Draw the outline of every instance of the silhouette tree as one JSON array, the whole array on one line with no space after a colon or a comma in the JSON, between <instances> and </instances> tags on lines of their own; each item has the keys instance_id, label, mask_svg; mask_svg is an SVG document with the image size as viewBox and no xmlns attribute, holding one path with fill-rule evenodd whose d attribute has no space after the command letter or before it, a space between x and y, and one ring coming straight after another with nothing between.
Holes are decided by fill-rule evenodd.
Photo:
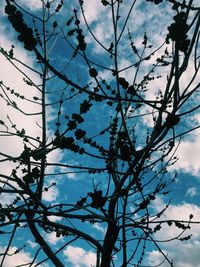
<instances>
[{"instance_id":1,"label":"silhouette tree","mask_svg":"<svg viewBox=\"0 0 200 267\"><path fill-rule=\"evenodd\" d=\"M195 222L192 214L188 214L188 220L162 219L170 203L170 193L173 189L176 175L168 169L177 162L176 151L182 138L199 126L188 126L184 118L199 109L199 104L194 101L198 93L200 16L200 8L193 5L193 1L177 1L173 0L161 1L142 1L143 7L170 11L168 26L164 31L162 43L153 42L151 37L151 24L146 32L137 29L130 21L137 17L139 1L101 0L101 7L108 20L103 39L94 30L86 15L86 1L76 1L64 4L64 1L41 1L41 9L34 14L16 1L6 0L5 13L16 34L18 40L33 60L33 64L24 62L17 56L14 45L9 49L1 47L1 53L19 72L32 98L15 89L15 83L11 88L1 81L1 98L15 113L38 121L34 126L38 135L30 135L26 126L19 128L19 121L13 121L11 115L0 121L1 141L13 139L24 147L15 155L1 151L1 167L6 163L8 173L1 171L0 175L1 191L4 201L1 205L0 218L1 235L5 238L5 250L0 258L2 267L7 257L13 257L9 252L15 241L18 232L31 234L38 246L34 249L32 261L19 266L41 266L45 262L49 262L50 266L65 266L64 260L60 252L72 243L82 247L89 246L96 255L96 266L144 266L149 246L159 251L169 266L173 266L173 262L163 250L157 234L162 228L176 227L180 229L180 234L169 238L166 242L178 239L182 241L190 239L190 234L186 233ZM55 202L50 203L43 197L56 188L60 190L62 196ZM49 243L45 236L50 233L56 233L57 238L62 238L62 244L59 248ZM99 225L105 229L103 237L99 238L97 234L91 235L91 226ZM167 205L156 210L154 206L155 200L164 196L168 197ZM22 246L17 248L14 254L26 249L24 240ZM75 175L80 181L66 179L67 175ZM29 105L33 105L35 112L29 113ZM72 194L76 186L79 190L79 195ZM102 20L96 22L101 26Z\"/></svg>"}]
</instances>

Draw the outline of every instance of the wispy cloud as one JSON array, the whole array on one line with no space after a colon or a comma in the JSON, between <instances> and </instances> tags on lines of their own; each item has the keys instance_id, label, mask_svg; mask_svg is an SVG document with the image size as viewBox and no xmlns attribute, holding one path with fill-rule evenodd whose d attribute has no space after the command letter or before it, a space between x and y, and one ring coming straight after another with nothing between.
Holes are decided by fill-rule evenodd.
<instances>
[{"instance_id":1,"label":"wispy cloud","mask_svg":"<svg viewBox=\"0 0 200 267\"><path fill-rule=\"evenodd\" d=\"M33 11L38 11L36 10L41 9L42 5L42 1L40 0L28 0L30 1L19 0L18 3L19 1L19 5L24 6L27 8L28 8Z\"/></svg>"},{"instance_id":2,"label":"wispy cloud","mask_svg":"<svg viewBox=\"0 0 200 267\"><path fill-rule=\"evenodd\" d=\"M193 197L199 194L198 191L199 191L197 187L192 187L188 188L186 192L186 196L188 196Z\"/></svg>"},{"instance_id":3,"label":"wispy cloud","mask_svg":"<svg viewBox=\"0 0 200 267\"><path fill-rule=\"evenodd\" d=\"M98 223L94 223L92 226L93 228L97 230L103 234L105 234L106 230L106 228L102 226Z\"/></svg>"}]
</instances>

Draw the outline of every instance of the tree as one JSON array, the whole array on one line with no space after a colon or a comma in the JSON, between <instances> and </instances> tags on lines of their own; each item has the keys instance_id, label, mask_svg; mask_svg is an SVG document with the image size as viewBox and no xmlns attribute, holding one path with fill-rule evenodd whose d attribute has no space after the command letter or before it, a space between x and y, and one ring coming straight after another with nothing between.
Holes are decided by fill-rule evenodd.
<instances>
[{"instance_id":1,"label":"tree","mask_svg":"<svg viewBox=\"0 0 200 267\"><path fill-rule=\"evenodd\" d=\"M3 142L13 139L17 144L21 144L21 150L15 155L1 151L1 166L8 164L8 172L0 171L1 194L5 200L1 205L0 220L1 234L5 240L5 245L1 260L2 267L8 257L12 257L10 250L15 243L19 232L30 235L38 245L30 262L17 266L42 266L46 261L52 266L66 266L61 252L72 244L85 248L90 248L96 254L95 261L96 266L144 266L149 249L156 249L163 257L161 262L173 267L173 261L165 252L162 247L163 240L158 237L159 232L176 228L180 230L179 234L164 240L168 242L173 240L186 241L192 237L188 230L200 221L193 220L193 214L187 214L187 220L173 218L168 220L163 216L169 207L177 175L172 169L177 160L176 152L182 139L200 126L188 124L187 118L197 112L200 106L195 100L199 93L199 62L200 8L191 1L159 0L134 1L106 0L99 1L100 8L107 16L107 29L101 29L101 20L91 23L87 17L87 9L92 5L90 1L73 1L64 5L64 1L41 1L41 8L34 13L27 9L18 1L6 0L5 10L8 20L15 32L17 41L10 49L1 46L1 53L18 71L28 91L23 94L13 84L11 89L5 82L1 81L1 100L17 114L37 121L34 125L37 135L29 134L26 126L19 128L20 122L7 115L0 123L1 137ZM146 25L146 31L137 27L136 18L139 4L143 8L148 8L150 12L169 12L168 24L163 32L162 44L153 39L153 25ZM16 49L18 40L33 60L29 64L16 56ZM49 243L46 237L49 233L53 233L63 240L59 248ZM58 200L48 203L47 197L51 190L60 190L61 194ZM168 203L156 210L153 203L162 196L168 198ZM105 231L102 237L91 233L92 227L102 227ZM14 251L13 256L26 248L24 239L21 246ZM66 179L67 175L78 176L81 182ZM103 37L94 28L95 22L102 31ZM34 113L28 110L27 104L33 106ZM76 186L80 194L73 195Z\"/></svg>"}]
</instances>

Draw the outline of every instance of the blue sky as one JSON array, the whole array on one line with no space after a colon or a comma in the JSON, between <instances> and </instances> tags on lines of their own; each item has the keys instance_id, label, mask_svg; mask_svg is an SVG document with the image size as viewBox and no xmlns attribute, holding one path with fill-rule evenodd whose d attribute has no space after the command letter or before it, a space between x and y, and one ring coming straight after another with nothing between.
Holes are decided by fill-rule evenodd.
<instances>
[{"instance_id":1,"label":"blue sky","mask_svg":"<svg viewBox=\"0 0 200 267\"><path fill-rule=\"evenodd\" d=\"M200 181L200 132L197 130L182 138L176 152L178 161L168 169L168 179L172 178L176 171L178 175L170 193L167 197L160 195L152 203L151 209L155 213L161 211L172 197L170 205L162 217L163 220L175 219L188 220L190 214L194 215L194 221L200 221L199 191ZM86 196L88 191L93 191L93 184L106 192L106 177L104 173L90 175L84 172L74 172L72 168L48 166L46 172L45 186L50 187L48 191L43 193L43 201L48 205L55 205L62 202L72 204ZM148 42L154 46L148 50L147 55L163 42L169 25L175 13L170 9L170 5L163 3L157 6L145 1L137 1L127 25L130 31L136 47L141 53L144 32L147 32ZM84 94L72 97L76 92L57 78L52 78L47 84L47 101L50 105L47 110L48 130L48 140L52 139L56 130L57 114L62 93L65 100L61 108L61 121L65 126L68 121L65 117L79 111L79 105L85 98ZM48 49L48 55L51 61L57 68L63 70L67 76L82 85L90 84L90 87L95 86L95 81L90 77L84 61L81 57L72 58L73 52L65 40L59 36L55 36L49 44ZM200 257L199 251L200 247L200 229L198 225L194 225L190 231L193 236L187 243L175 241L162 244L163 251L174 260L175 267L199 267ZM84 0L85 17L93 33L104 46L108 48L113 38L111 15L107 7L103 7L100 0ZM37 63L31 53L27 52L20 43L16 41L16 36L3 12L3 4L0 9L0 46L8 50L14 43L16 57L29 66L39 70ZM0 78L5 84L29 99L36 97L40 98L40 92L34 87L29 87L23 81L24 75L19 73L0 53ZM4 120L11 130L10 123L6 117L8 114L12 122L16 124L17 129L25 129L27 134L34 136L41 136L41 115L26 116L15 110L0 99L1 111L0 120ZM66 247L60 255L66 266L77 267L85 267L95 264L95 251L85 242L79 240ZM30 262L33 256L33 251L37 251L38 246L27 229L21 228L17 233L13 244L10 249L11 253L25 244L27 246L17 254L11 257L7 257L5 261L5 267L11 267ZM109 69L113 68L112 59L105 55L104 49L96 43L85 27L83 18L81 17L81 24L86 34L85 38L88 46L88 58L107 68L97 67L99 77L106 80L111 87L115 85L112 73ZM110 106L103 102L97 103L91 109L89 113L84 115L86 123L80 126L87 132L88 136L92 137L99 133L100 129L108 126L111 118L116 113ZM64 163L69 165L103 167L105 162L100 159L95 159L85 155L73 154L60 149L48 154L48 163ZM119 45L119 67L122 77L126 77L127 81L131 83L135 74L134 67L122 70L138 60L131 51L126 28ZM152 110L149 106L145 106L132 115L150 114L145 116L139 116L137 121L130 119L129 126L135 123L135 134L137 138L136 148L140 148L144 143L147 131L154 125L151 114ZM19 157L23 149L23 143L21 139L4 135L5 128L0 127L3 142L0 142L0 152ZM158 89L162 91L163 85L166 81L167 69L158 68L155 73L163 76L148 84L148 90L145 94L146 99L155 99ZM79 228L96 238L102 239L106 231L105 225L95 224L82 224L76 223L75 227ZM198 110L186 116L177 129L177 133L198 126L200 122L200 114ZM60 26L73 15L73 7L78 8L76 0L66 2L62 11L52 19L57 21ZM150 244L147 249L144 265L156 265L162 261L162 255ZM16 2L41 17L41 0L20 0ZM155 62L157 57L161 56L166 45L148 60L144 62L137 78L137 82L144 76ZM48 233L42 232L44 237L55 250L65 243L65 238L56 236L55 232ZM12 96L21 109L29 113L35 113L40 112L40 105L31 102L19 100ZM155 234L155 238L162 240L170 238L179 233L179 229L165 225L162 230ZM189 62L188 69L181 80L181 84L183 88L187 85L194 70L192 62ZM17 63L20 68L28 75L35 84L40 84L40 76ZM120 11L121 21L119 25L119 30L133 0L127 0ZM9 175L13 166L11 162L0 162L0 172ZM11 195L0 194L0 202L4 205L11 203L13 199ZM196 93L186 107L195 106L200 99ZM108 137L98 136L97 140L104 146ZM0 253L4 252L6 236L0 242ZM52 267L51 262L41 263L41 267ZM51 220L61 222L63 218L51 216ZM200 77L199 72L191 87L197 84ZM116 266L120 266L120 255L115 260ZM45 258L44 254L40 253L37 262ZM70 26L68 29L64 28L64 34L74 26ZM97 151L89 149L88 151L97 155ZM130 205L130 211L134 211L134 205ZM167 267L168 263L164 262L163 266ZM81 140L78 145L84 146ZM153 174L149 172L147 179ZM198 0L193 3L198 6ZM51 186L56 180L56 186ZM64 221L67 225L72 222ZM58 173L67 172L59 176ZM3 184L3 178L0 182ZM30 19L26 20L31 23Z\"/></svg>"}]
</instances>

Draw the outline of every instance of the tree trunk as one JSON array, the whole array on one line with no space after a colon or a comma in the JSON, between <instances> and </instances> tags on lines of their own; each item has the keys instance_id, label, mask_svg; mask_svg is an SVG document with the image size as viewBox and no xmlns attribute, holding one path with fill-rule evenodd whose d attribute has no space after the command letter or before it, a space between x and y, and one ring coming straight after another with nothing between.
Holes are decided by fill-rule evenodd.
<instances>
[{"instance_id":1,"label":"tree trunk","mask_svg":"<svg viewBox=\"0 0 200 267\"><path fill-rule=\"evenodd\" d=\"M107 230L104 241L103 247L103 251L101 261L101 263L100 267L110 267L110 265L112 258L112 253L116 242L118 237L119 232L119 228L115 225L117 224L110 223Z\"/></svg>"}]
</instances>

